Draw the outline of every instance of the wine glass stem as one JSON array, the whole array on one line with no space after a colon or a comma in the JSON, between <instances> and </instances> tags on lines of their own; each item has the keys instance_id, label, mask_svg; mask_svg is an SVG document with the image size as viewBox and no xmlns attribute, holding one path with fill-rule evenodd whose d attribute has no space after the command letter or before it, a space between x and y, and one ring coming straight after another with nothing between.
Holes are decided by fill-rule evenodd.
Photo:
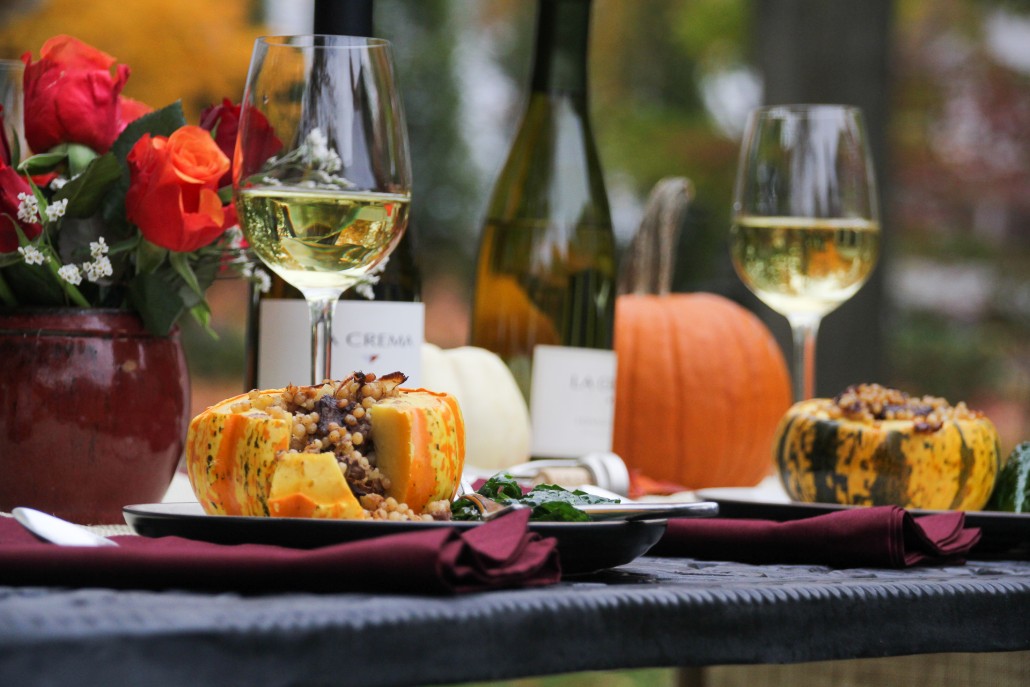
<instances>
[{"instance_id":1,"label":"wine glass stem","mask_svg":"<svg viewBox=\"0 0 1030 687\"><path fill-rule=\"evenodd\" d=\"M814 398L815 384L816 340L821 317L806 314L788 316L792 332L793 344L793 385L794 401L800 401Z\"/></svg>"},{"instance_id":2,"label":"wine glass stem","mask_svg":"<svg viewBox=\"0 0 1030 687\"><path fill-rule=\"evenodd\" d=\"M309 307L311 330L311 373L312 383L316 385L327 379L331 379L332 319L340 292L327 296L323 291L316 294L304 294Z\"/></svg>"}]
</instances>

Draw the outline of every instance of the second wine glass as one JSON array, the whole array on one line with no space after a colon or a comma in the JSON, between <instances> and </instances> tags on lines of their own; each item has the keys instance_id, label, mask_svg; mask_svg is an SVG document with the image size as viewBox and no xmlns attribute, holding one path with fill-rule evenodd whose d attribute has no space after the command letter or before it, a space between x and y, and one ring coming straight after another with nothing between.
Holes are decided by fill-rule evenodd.
<instances>
[{"instance_id":1,"label":"second wine glass","mask_svg":"<svg viewBox=\"0 0 1030 687\"><path fill-rule=\"evenodd\" d=\"M241 227L254 253L265 265L304 294L311 314L311 383L331 378L332 316L341 293L358 283L390 254L406 229L411 192L411 175L405 122L395 81L389 42L379 39L321 35L261 37L255 43L242 104L235 156L233 185Z\"/></svg>"},{"instance_id":2,"label":"second wine glass","mask_svg":"<svg viewBox=\"0 0 1030 687\"><path fill-rule=\"evenodd\" d=\"M750 114L742 145L734 195L730 250L736 271L744 283L762 301L788 319L793 333L793 380L795 401L811 398L814 393L815 342L821 318L858 292L873 270L879 253L880 227L873 167L861 111L857 108L837 105L789 105L760 108Z\"/></svg>"}]
</instances>

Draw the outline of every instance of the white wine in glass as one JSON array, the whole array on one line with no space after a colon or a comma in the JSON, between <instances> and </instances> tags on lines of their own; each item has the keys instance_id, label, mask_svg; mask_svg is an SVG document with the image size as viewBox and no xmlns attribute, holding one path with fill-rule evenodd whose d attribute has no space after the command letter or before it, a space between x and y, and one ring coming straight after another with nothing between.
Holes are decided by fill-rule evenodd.
<instances>
[{"instance_id":1,"label":"white wine in glass","mask_svg":"<svg viewBox=\"0 0 1030 687\"><path fill-rule=\"evenodd\" d=\"M241 227L253 252L274 272L303 293L311 313L311 340L312 384L330 378L332 317L338 297L383 261L397 245L407 225L411 188L411 178L405 122L395 84L389 42L380 39L339 36L306 35L259 38L255 44L242 105L234 168L234 190Z\"/></svg>"},{"instance_id":2,"label":"white wine in glass","mask_svg":"<svg viewBox=\"0 0 1030 687\"><path fill-rule=\"evenodd\" d=\"M833 105L793 105L761 108L751 113L743 142L734 195L731 253L735 269L746 286L768 306L787 317L794 335L793 376L795 401L813 397L814 391L815 340L822 317L854 295L865 284L879 257L880 230L874 173L861 113L857 108Z\"/></svg>"}]
</instances>

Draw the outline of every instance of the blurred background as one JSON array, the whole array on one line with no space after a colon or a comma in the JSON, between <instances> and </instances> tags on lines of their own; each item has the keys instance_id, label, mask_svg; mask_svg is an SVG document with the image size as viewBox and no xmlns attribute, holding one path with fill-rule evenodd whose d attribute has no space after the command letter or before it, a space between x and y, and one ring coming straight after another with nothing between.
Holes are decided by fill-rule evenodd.
<instances>
[{"instance_id":1,"label":"blurred background","mask_svg":"<svg viewBox=\"0 0 1030 687\"><path fill-rule=\"evenodd\" d=\"M983 410L1000 428L1004 452L1030 435L1030 3L1013 0L870 0L859 4L842 0L647 0L595 0L591 53L592 114L620 244L626 244L637 227L648 192L662 176L686 176L698 191L681 238L675 290L719 292L752 306L787 346L786 322L750 297L734 275L727 256L730 199L740 134L748 109L764 102L835 101L862 105L869 120L881 189L885 250L874 279L857 297L827 318L820 333L818 393L831 396L850 383L878 380L916 394L938 395ZM446 347L465 344L477 236L490 190L517 124L530 66L535 4L524 0L375 0L376 33L394 42L412 142L415 183L413 222L424 281L428 340ZM240 99L253 39L260 34L311 32L313 0L5 0L0 6L0 58L16 58L59 33L69 33L115 56L133 70L124 93L157 108L181 98L191 124L207 104ZM188 325L185 330L197 409L242 389L246 286L227 279L210 291L217 341Z\"/></svg>"}]
</instances>

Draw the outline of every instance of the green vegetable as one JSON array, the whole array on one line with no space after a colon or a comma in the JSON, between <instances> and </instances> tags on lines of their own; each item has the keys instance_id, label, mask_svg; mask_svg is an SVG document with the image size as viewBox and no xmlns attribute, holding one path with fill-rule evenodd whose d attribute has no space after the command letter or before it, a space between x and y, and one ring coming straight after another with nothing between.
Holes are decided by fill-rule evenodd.
<instances>
[{"instance_id":1,"label":"green vegetable","mask_svg":"<svg viewBox=\"0 0 1030 687\"><path fill-rule=\"evenodd\" d=\"M1023 442L1015 447L1006 462L1005 466L999 474L996 481L994 490L987 508L991 510L1004 511L1019 513L1030 513L1030 442Z\"/></svg>"},{"instance_id":2,"label":"green vegetable","mask_svg":"<svg viewBox=\"0 0 1030 687\"><path fill-rule=\"evenodd\" d=\"M588 515L575 507L576 505L610 503L618 503L618 501L590 494L581 490L571 491L556 485L539 485L527 494L523 494L522 488L510 474L500 473L490 478L477 492L501 504L519 503L533 508L529 519L536 521L583 522L591 520ZM479 510L468 500L459 498L452 505L452 520L480 520Z\"/></svg>"}]
</instances>

